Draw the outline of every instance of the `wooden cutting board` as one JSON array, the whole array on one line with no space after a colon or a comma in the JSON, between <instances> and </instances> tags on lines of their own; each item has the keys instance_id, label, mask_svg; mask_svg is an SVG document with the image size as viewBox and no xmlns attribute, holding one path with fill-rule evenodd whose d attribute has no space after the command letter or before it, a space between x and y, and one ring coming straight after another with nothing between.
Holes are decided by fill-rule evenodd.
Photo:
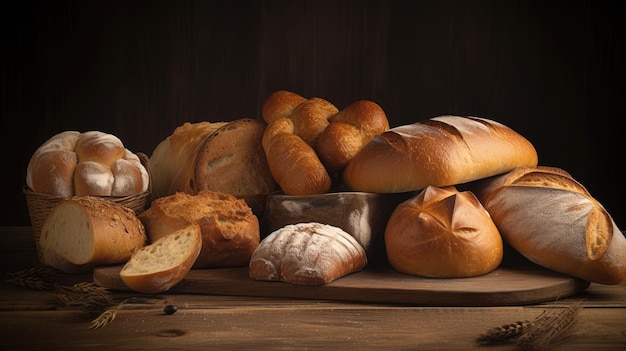
<instances>
[{"instance_id":1,"label":"wooden cutting board","mask_svg":"<svg viewBox=\"0 0 626 351\"><path fill-rule=\"evenodd\" d=\"M417 305L422 306L496 306L532 304L567 297L582 291L589 286L589 282L556 273L531 264L512 267L504 265L490 273L479 277L452 279L432 279L402 274L389 267L373 267L343 277L323 286L303 286L279 282L255 281L248 277L248 267L192 270L183 281L169 291L176 293L203 294L218 295L293 298L324 300ZM129 291L119 276L120 266L97 267L93 273L94 283L113 290Z\"/></svg>"}]
</instances>

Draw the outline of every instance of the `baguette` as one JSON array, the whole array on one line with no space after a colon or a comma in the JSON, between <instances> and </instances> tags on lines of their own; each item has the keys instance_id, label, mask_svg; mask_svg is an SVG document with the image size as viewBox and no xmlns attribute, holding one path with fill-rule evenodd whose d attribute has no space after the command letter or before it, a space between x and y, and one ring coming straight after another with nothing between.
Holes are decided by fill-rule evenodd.
<instances>
[{"instance_id":1,"label":"baguette","mask_svg":"<svg viewBox=\"0 0 626 351\"><path fill-rule=\"evenodd\" d=\"M535 148L527 139L503 124L483 118L452 116L441 116L412 124L393 128L375 137L361 149L347 165L342 176L345 185L352 190L368 192L388 193L413 191L422 189L429 185L440 187L464 183L507 172L519 166L535 167L538 160Z\"/></svg>"},{"instance_id":2,"label":"baguette","mask_svg":"<svg viewBox=\"0 0 626 351\"><path fill-rule=\"evenodd\" d=\"M130 289L142 293L159 293L167 291L184 279L200 253L202 242L200 226L195 222L183 228L175 231L144 247L132 255L130 259L123 267L119 274L121 279Z\"/></svg>"},{"instance_id":3,"label":"baguette","mask_svg":"<svg viewBox=\"0 0 626 351\"><path fill-rule=\"evenodd\" d=\"M586 188L565 171L558 168L541 166L528 168L519 168L502 175L481 180L469 185L477 195L491 215L506 242L531 261L546 268L592 282L604 284L619 284L626 281L626 239L604 207L590 194Z\"/></svg>"},{"instance_id":4,"label":"baguette","mask_svg":"<svg viewBox=\"0 0 626 351\"><path fill-rule=\"evenodd\" d=\"M121 205L96 197L89 196L81 197L78 196L61 200L52 210L50 214L46 219L42 228L39 245L45 256L57 257L74 265L82 266L87 265L114 264L126 262L130 256L148 243L145 228L132 210ZM67 270L62 266L56 266L62 270Z\"/></svg>"},{"instance_id":5,"label":"baguette","mask_svg":"<svg viewBox=\"0 0 626 351\"><path fill-rule=\"evenodd\" d=\"M388 221L384 236L388 259L393 268L401 272L413 275L437 278L457 278L478 276L491 272L499 266L503 257L503 242L499 232L489 214L480 203L474 194L468 191L458 192L454 186L442 188L428 186L416 196L398 205Z\"/></svg>"}]
</instances>

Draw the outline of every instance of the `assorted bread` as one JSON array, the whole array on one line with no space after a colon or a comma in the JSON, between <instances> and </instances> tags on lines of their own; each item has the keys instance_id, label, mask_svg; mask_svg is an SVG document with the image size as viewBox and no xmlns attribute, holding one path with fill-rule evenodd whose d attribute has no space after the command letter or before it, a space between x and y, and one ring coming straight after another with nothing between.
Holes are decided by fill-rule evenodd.
<instances>
[{"instance_id":1,"label":"assorted bread","mask_svg":"<svg viewBox=\"0 0 626 351\"><path fill-rule=\"evenodd\" d=\"M367 257L364 249L350 234L337 227L321 223L310 222L288 225L284 226L265 237L253 254L249 264L249 276L256 280L279 281L302 285L323 285L349 274L363 269L367 263Z\"/></svg>"},{"instance_id":2,"label":"assorted bread","mask_svg":"<svg viewBox=\"0 0 626 351\"><path fill-rule=\"evenodd\" d=\"M149 191L149 173L137 155L124 147L122 141L114 135L98 131L79 132L75 131L66 131L54 135L35 150L27 166L26 184L32 191L66 198L73 196L127 196L139 194Z\"/></svg>"},{"instance_id":3,"label":"assorted bread","mask_svg":"<svg viewBox=\"0 0 626 351\"><path fill-rule=\"evenodd\" d=\"M562 169L551 167L532 167L530 168L518 168L506 174L477 182L473 187L496 224L505 240L520 253L534 263L555 271L593 282L605 284L618 284L626 281L626 239L604 207L578 182Z\"/></svg>"},{"instance_id":4,"label":"assorted bread","mask_svg":"<svg viewBox=\"0 0 626 351\"><path fill-rule=\"evenodd\" d=\"M413 275L436 278L458 278L479 276L493 271L500 265L503 255L503 242L498 229L485 209L471 191L460 192L453 186L443 188L427 186L422 192L398 205L389 219L385 230L384 237L388 260L392 267L401 272Z\"/></svg>"},{"instance_id":5,"label":"assorted bread","mask_svg":"<svg viewBox=\"0 0 626 351\"><path fill-rule=\"evenodd\" d=\"M367 267L369 246L360 244L360 238L332 224L318 222L303 214L301 222L289 217L289 223L262 234L259 219L264 210L266 196L279 191L286 196L302 197L329 193L336 183L352 192L383 194L414 194L391 210L384 231L384 254L392 268L408 275L436 278L465 278L488 274L501 264L506 243L534 263L554 271L600 284L617 284L626 281L626 238L600 203L566 171L553 167L538 166L538 154L530 141L512 129L494 120L474 117L442 116L391 128L382 107L370 100L359 100L342 109L319 97L308 98L280 89L263 102L260 120L244 118L228 122L184 123L155 147L146 167L116 136L96 131L85 132L67 131L51 137L36 150L28 164L26 183L32 191L64 197L46 218L38 244L46 264L70 273L88 270L98 265L124 264L119 276L130 289L144 293L161 293L181 282L191 269L226 267L247 267L250 279L305 285L323 285ZM141 214L104 198L140 194L151 190L152 200Z\"/></svg>"}]
</instances>

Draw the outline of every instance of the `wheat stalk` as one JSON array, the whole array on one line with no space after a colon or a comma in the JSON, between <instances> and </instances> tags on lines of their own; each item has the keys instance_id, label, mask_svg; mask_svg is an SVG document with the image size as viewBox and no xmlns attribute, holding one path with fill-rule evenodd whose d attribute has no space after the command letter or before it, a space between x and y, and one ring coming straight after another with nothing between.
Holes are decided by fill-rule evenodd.
<instances>
[{"instance_id":1,"label":"wheat stalk","mask_svg":"<svg viewBox=\"0 0 626 351\"><path fill-rule=\"evenodd\" d=\"M101 328L107 325L114 320L117 315L118 311L125 309L145 309L145 305L152 305L158 303L163 305L167 303L168 299L135 297L131 297L121 301L120 303L114 306L108 308L103 311L99 316L92 320L91 324L87 329L96 329Z\"/></svg>"},{"instance_id":2,"label":"wheat stalk","mask_svg":"<svg viewBox=\"0 0 626 351\"><path fill-rule=\"evenodd\" d=\"M58 270L48 266L40 266L21 270L14 273L7 273L12 277L6 280L7 282L13 285L25 288L29 288L39 290L52 290L58 285L53 279L61 272Z\"/></svg>"},{"instance_id":3,"label":"wheat stalk","mask_svg":"<svg viewBox=\"0 0 626 351\"><path fill-rule=\"evenodd\" d=\"M56 294L57 300L61 306L73 308L78 308L86 312L98 313L115 304L113 299L107 289L90 282L80 282L82 283L77 283L72 286L58 286Z\"/></svg>"},{"instance_id":4,"label":"wheat stalk","mask_svg":"<svg viewBox=\"0 0 626 351\"><path fill-rule=\"evenodd\" d=\"M546 350L571 335L578 325L578 316L581 309L581 301L570 304L567 308L554 309L549 312L544 311L532 321L520 321L500 326L490 329L475 340L478 344L485 345L490 345L510 343L515 343L517 350L528 351L539 351Z\"/></svg>"}]
</instances>

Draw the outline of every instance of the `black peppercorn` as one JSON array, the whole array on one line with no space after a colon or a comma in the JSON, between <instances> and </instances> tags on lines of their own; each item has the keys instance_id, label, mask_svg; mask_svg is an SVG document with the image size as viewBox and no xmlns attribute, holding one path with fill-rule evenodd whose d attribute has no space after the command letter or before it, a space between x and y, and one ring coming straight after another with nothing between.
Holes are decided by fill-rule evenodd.
<instances>
[{"instance_id":1,"label":"black peppercorn","mask_svg":"<svg viewBox=\"0 0 626 351\"><path fill-rule=\"evenodd\" d=\"M173 305L168 305L164 307L164 313L168 315L169 315L173 314L177 312L177 307Z\"/></svg>"}]
</instances>

